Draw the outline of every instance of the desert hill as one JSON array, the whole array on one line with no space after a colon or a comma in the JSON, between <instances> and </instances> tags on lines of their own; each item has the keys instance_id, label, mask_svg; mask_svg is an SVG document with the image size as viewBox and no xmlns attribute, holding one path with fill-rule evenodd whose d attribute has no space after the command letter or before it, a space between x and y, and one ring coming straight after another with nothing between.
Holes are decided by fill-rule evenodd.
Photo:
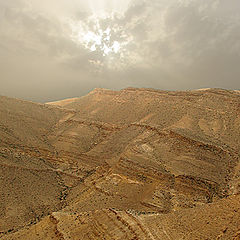
<instances>
[{"instance_id":1,"label":"desert hill","mask_svg":"<svg viewBox=\"0 0 240 240\"><path fill-rule=\"evenodd\" d=\"M212 204L207 204L200 207L185 209L168 214L138 214L128 211L120 211L112 209L106 209L95 211L80 213L58 212L44 218L37 224L28 228L17 232L4 239L44 239L48 240L53 239L57 240L60 239L105 239L109 240L114 239L119 240L123 238L128 239L158 240L181 239L232 239L236 240L240 239L239 222L240 215L239 196L240 195L224 199Z\"/></svg>"},{"instance_id":2,"label":"desert hill","mask_svg":"<svg viewBox=\"0 0 240 240\"><path fill-rule=\"evenodd\" d=\"M240 147L240 92L220 89L210 89L172 92L149 89L126 88L120 91L113 91L105 89L96 89L83 97L43 104L39 104L0 96L0 162L1 166L0 183L0 236L4 239L120 239L124 238L129 239L239 239L240 229L239 225L240 219L239 213L240 169L239 153Z\"/></svg>"}]
</instances>

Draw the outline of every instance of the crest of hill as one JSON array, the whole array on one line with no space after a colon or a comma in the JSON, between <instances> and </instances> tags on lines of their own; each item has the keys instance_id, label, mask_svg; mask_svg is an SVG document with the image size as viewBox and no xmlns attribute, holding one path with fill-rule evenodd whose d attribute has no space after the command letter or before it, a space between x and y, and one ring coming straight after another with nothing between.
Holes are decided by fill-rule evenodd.
<instances>
[{"instance_id":1,"label":"crest of hill","mask_svg":"<svg viewBox=\"0 0 240 240\"><path fill-rule=\"evenodd\" d=\"M173 129L204 139L218 140L227 144L239 146L240 141L239 134L240 130L239 127L240 119L239 115L240 97L239 92L221 89L207 89L203 91L194 90L190 91L165 91L150 89L127 88L119 91L115 91L103 89L95 89L87 95L80 98L76 98L68 101L64 100L64 109L73 109L76 113L73 119L85 119L114 124L123 124L138 123L155 126L161 129ZM62 102L55 105L62 106Z\"/></svg>"},{"instance_id":2,"label":"crest of hill","mask_svg":"<svg viewBox=\"0 0 240 240\"><path fill-rule=\"evenodd\" d=\"M137 88L129 87L119 91L109 90L111 89L100 88L96 88L86 95L78 98L72 98L56 101L51 102L47 102L46 104L64 107L68 108L72 108L73 106L77 105L78 101L82 101L82 99L91 96L98 95L98 97L102 96L104 99L104 96L111 96L113 97L131 93L134 94L141 94L146 96L148 95L153 97L153 98L159 95L178 96L201 96L209 94L220 94L228 96L240 95L238 90L228 90L217 88L206 88L193 90L183 91L174 91L160 90L149 88Z\"/></svg>"},{"instance_id":3,"label":"crest of hill","mask_svg":"<svg viewBox=\"0 0 240 240\"><path fill-rule=\"evenodd\" d=\"M68 98L70 99L66 99L52 102L48 102L45 104L51 105L63 107L74 102L78 100L78 98Z\"/></svg>"}]
</instances>

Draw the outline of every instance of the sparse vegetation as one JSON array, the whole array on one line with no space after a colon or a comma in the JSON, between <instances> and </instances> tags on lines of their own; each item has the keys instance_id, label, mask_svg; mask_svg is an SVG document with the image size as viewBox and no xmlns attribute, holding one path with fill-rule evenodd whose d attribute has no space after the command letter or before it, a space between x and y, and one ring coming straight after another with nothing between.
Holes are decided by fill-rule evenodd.
<instances>
[{"instance_id":1,"label":"sparse vegetation","mask_svg":"<svg viewBox=\"0 0 240 240\"><path fill-rule=\"evenodd\" d=\"M0 208L0 239L48 239L64 239L64 235L69 239L180 239L235 239L239 234L240 207L239 190L239 177L240 123L239 112L240 96L238 92L213 89L202 91L174 92L129 88L118 92L98 89L86 96L72 101L57 102L52 105L36 104L4 97L0 97ZM225 104L220 103L224 97Z\"/></svg>"}]
</instances>

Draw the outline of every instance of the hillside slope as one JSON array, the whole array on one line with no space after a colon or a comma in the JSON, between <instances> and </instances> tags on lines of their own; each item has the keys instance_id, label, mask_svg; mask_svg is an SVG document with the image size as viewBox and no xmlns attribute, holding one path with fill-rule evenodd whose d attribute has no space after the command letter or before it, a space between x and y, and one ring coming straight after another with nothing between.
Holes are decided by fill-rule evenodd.
<instances>
[{"instance_id":1,"label":"hillside slope","mask_svg":"<svg viewBox=\"0 0 240 240\"><path fill-rule=\"evenodd\" d=\"M198 239L232 239L236 240L240 239L240 229L239 225L240 213L240 195L219 201L215 203L199 207L182 210L169 214L143 214L137 215L129 211L119 211L112 209L105 209L88 213L79 213L75 214L67 212L60 212L54 213L47 217L37 224L27 229L22 230L3 239L17 239L21 240L28 239L44 239L48 240L53 239L87 239L85 240L94 239L118 240L125 239L161 240L178 239L183 239L187 240Z\"/></svg>"},{"instance_id":2,"label":"hillside slope","mask_svg":"<svg viewBox=\"0 0 240 240\"><path fill-rule=\"evenodd\" d=\"M0 231L6 239L48 239L92 239L119 239L127 235L131 239L214 239L218 237L222 239L237 239L240 229L229 220L240 221L238 203L240 188L240 163L239 159L240 141L240 92L214 89L174 92L145 89L128 88L120 91L114 91L103 89L96 89L83 97L60 101L43 105L0 96L0 148L1 180ZM202 235L191 234L186 228L188 224L195 231L204 228L205 220L198 227L191 218L193 213L203 219L218 216L221 221L214 221ZM229 234L217 235L226 224L230 224ZM233 218L224 218L225 208ZM111 219L118 219L113 230ZM129 225L128 231L120 225ZM179 225L174 224L175 219L179 219ZM159 228L164 222L166 229ZM204 209L209 209L205 216ZM189 219L185 225L185 219ZM62 225L66 225L62 231ZM77 230L72 228L76 225Z\"/></svg>"}]
</instances>

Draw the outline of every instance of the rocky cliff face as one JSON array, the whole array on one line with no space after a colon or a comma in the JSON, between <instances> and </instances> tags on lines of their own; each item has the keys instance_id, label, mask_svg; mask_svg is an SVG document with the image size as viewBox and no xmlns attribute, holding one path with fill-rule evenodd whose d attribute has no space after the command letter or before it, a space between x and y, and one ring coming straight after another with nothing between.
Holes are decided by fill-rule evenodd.
<instances>
[{"instance_id":1,"label":"rocky cliff face","mask_svg":"<svg viewBox=\"0 0 240 240\"><path fill-rule=\"evenodd\" d=\"M240 145L240 92L216 89L176 92L129 88L119 91L114 91L103 89L96 89L84 97L65 100L43 105L4 97L0 97L0 185L0 235L2 239L120 239L124 238L129 239L240 239L239 215L240 167L239 155Z\"/></svg>"}]
</instances>

